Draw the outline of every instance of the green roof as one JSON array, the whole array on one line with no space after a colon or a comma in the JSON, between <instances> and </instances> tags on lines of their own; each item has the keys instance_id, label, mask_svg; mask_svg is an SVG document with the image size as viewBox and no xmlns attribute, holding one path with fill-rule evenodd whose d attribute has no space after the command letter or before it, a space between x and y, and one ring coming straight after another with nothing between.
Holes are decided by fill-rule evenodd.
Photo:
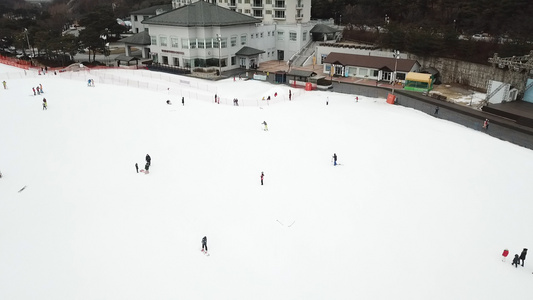
<instances>
[{"instance_id":1,"label":"green roof","mask_svg":"<svg viewBox=\"0 0 533 300\"><path fill-rule=\"evenodd\" d=\"M151 39L149 34L147 31L143 31L133 35L119 40L119 42L122 42L130 44L143 45L150 45L151 43Z\"/></svg>"},{"instance_id":2,"label":"green roof","mask_svg":"<svg viewBox=\"0 0 533 300\"><path fill-rule=\"evenodd\" d=\"M143 21L142 24L188 27L228 26L235 25L252 24L261 23L261 21L253 17L249 16L203 1L199 1L176 9L153 17Z\"/></svg>"},{"instance_id":3,"label":"green roof","mask_svg":"<svg viewBox=\"0 0 533 300\"><path fill-rule=\"evenodd\" d=\"M243 56L252 56L260 54L265 53L265 51L261 50L246 46L245 46L242 48L237 52L236 51L236 55Z\"/></svg>"}]
</instances>

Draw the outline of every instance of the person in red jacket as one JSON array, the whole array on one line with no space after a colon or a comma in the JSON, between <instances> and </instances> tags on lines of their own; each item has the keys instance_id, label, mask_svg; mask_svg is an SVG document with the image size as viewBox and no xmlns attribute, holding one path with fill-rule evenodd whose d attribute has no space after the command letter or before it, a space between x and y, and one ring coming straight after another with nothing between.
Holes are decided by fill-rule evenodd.
<instances>
[{"instance_id":1,"label":"person in red jacket","mask_svg":"<svg viewBox=\"0 0 533 300\"><path fill-rule=\"evenodd\" d=\"M506 260L507 255L508 257L509 251L508 249L504 249L503 253L502 254L503 257L502 260L504 263Z\"/></svg>"},{"instance_id":2,"label":"person in red jacket","mask_svg":"<svg viewBox=\"0 0 533 300\"><path fill-rule=\"evenodd\" d=\"M261 181L261 185L263 185L264 174L265 173L261 172L261 177L260 175Z\"/></svg>"}]
</instances>

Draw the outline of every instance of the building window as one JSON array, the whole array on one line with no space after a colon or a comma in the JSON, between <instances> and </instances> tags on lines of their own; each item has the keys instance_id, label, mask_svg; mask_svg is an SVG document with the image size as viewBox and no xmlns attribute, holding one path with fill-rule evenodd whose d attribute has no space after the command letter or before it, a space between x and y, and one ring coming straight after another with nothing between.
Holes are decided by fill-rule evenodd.
<instances>
[{"instance_id":1,"label":"building window","mask_svg":"<svg viewBox=\"0 0 533 300\"><path fill-rule=\"evenodd\" d=\"M157 37L153 36L151 36L151 45L157 45Z\"/></svg>"},{"instance_id":2,"label":"building window","mask_svg":"<svg viewBox=\"0 0 533 300\"><path fill-rule=\"evenodd\" d=\"M275 13L274 18L283 19L285 19L285 11L281 10L275 10Z\"/></svg>"},{"instance_id":3,"label":"building window","mask_svg":"<svg viewBox=\"0 0 533 300\"><path fill-rule=\"evenodd\" d=\"M168 56L162 56L162 64L168 65Z\"/></svg>"},{"instance_id":4,"label":"building window","mask_svg":"<svg viewBox=\"0 0 533 300\"><path fill-rule=\"evenodd\" d=\"M257 33L255 35L257 39L259 36L259 34Z\"/></svg>"},{"instance_id":5,"label":"building window","mask_svg":"<svg viewBox=\"0 0 533 300\"><path fill-rule=\"evenodd\" d=\"M173 65L175 66L179 66L179 58L175 57L173 57Z\"/></svg>"},{"instance_id":6,"label":"building window","mask_svg":"<svg viewBox=\"0 0 533 300\"><path fill-rule=\"evenodd\" d=\"M307 37L307 31L304 31L303 34L303 38L302 36L303 41L306 41Z\"/></svg>"},{"instance_id":7,"label":"building window","mask_svg":"<svg viewBox=\"0 0 533 300\"><path fill-rule=\"evenodd\" d=\"M254 38L254 34L252 32L251 37L252 40Z\"/></svg>"},{"instance_id":8,"label":"building window","mask_svg":"<svg viewBox=\"0 0 533 300\"><path fill-rule=\"evenodd\" d=\"M249 4L250 2L250 0L244 0L245 5L246 4Z\"/></svg>"},{"instance_id":9,"label":"building window","mask_svg":"<svg viewBox=\"0 0 533 300\"><path fill-rule=\"evenodd\" d=\"M265 4L270 5L272 4L272 0L265 0Z\"/></svg>"},{"instance_id":10,"label":"building window","mask_svg":"<svg viewBox=\"0 0 533 300\"><path fill-rule=\"evenodd\" d=\"M270 36L270 31L269 32L268 30L267 35Z\"/></svg>"},{"instance_id":11,"label":"building window","mask_svg":"<svg viewBox=\"0 0 533 300\"><path fill-rule=\"evenodd\" d=\"M149 17L150 16L143 16L143 20L147 20Z\"/></svg>"},{"instance_id":12,"label":"building window","mask_svg":"<svg viewBox=\"0 0 533 300\"><path fill-rule=\"evenodd\" d=\"M272 36L274 36L275 32L276 31L272 31Z\"/></svg>"},{"instance_id":13,"label":"building window","mask_svg":"<svg viewBox=\"0 0 533 300\"><path fill-rule=\"evenodd\" d=\"M189 39L189 48L191 49L195 49L196 47L196 39Z\"/></svg>"},{"instance_id":14,"label":"building window","mask_svg":"<svg viewBox=\"0 0 533 300\"><path fill-rule=\"evenodd\" d=\"M191 60L189 59L185 59L184 57L183 61L184 67L187 68L191 68Z\"/></svg>"},{"instance_id":15,"label":"building window","mask_svg":"<svg viewBox=\"0 0 533 300\"><path fill-rule=\"evenodd\" d=\"M179 38L172 38L171 36L171 46L174 48L179 48Z\"/></svg>"},{"instance_id":16,"label":"building window","mask_svg":"<svg viewBox=\"0 0 533 300\"><path fill-rule=\"evenodd\" d=\"M281 31L278 31L277 34L278 38L276 39L281 40L285 39L283 37L283 33L285 32Z\"/></svg>"},{"instance_id":17,"label":"building window","mask_svg":"<svg viewBox=\"0 0 533 300\"><path fill-rule=\"evenodd\" d=\"M261 32L260 35L261 38L263 38L263 32Z\"/></svg>"},{"instance_id":18,"label":"building window","mask_svg":"<svg viewBox=\"0 0 533 300\"><path fill-rule=\"evenodd\" d=\"M237 44L237 36L232 36L230 41L231 45L231 47L235 47Z\"/></svg>"},{"instance_id":19,"label":"building window","mask_svg":"<svg viewBox=\"0 0 533 300\"><path fill-rule=\"evenodd\" d=\"M244 14L250 14L250 9L245 9L244 12Z\"/></svg>"},{"instance_id":20,"label":"building window","mask_svg":"<svg viewBox=\"0 0 533 300\"><path fill-rule=\"evenodd\" d=\"M138 21L138 16L136 15L134 15L134 20L135 22Z\"/></svg>"},{"instance_id":21,"label":"building window","mask_svg":"<svg viewBox=\"0 0 533 300\"><path fill-rule=\"evenodd\" d=\"M290 41L295 41L297 40L297 36L296 32L291 32L290 31L289 36Z\"/></svg>"},{"instance_id":22,"label":"building window","mask_svg":"<svg viewBox=\"0 0 533 300\"><path fill-rule=\"evenodd\" d=\"M221 38L221 48L227 48L227 38Z\"/></svg>"},{"instance_id":23,"label":"building window","mask_svg":"<svg viewBox=\"0 0 533 300\"><path fill-rule=\"evenodd\" d=\"M160 46L167 46L167 37L160 37Z\"/></svg>"},{"instance_id":24,"label":"building window","mask_svg":"<svg viewBox=\"0 0 533 300\"><path fill-rule=\"evenodd\" d=\"M205 47L205 40L203 39L198 39L197 45L199 49L204 49Z\"/></svg>"},{"instance_id":25,"label":"building window","mask_svg":"<svg viewBox=\"0 0 533 300\"><path fill-rule=\"evenodd\" d=\"M247 36L246 34L242 34L240 38L241 42L241 45L246 45L247 40Z\"/></svg>"},{"instance_id":26,"label":"building window","mask_svg":"<svg viewBox=\"0 0 533 300\"><path fill-rule=\"evenodd\" d=\"M231 59L231 65L236 65L237 60L236 57L237 56L232 56Z\"/></svg>"}]
</instances>

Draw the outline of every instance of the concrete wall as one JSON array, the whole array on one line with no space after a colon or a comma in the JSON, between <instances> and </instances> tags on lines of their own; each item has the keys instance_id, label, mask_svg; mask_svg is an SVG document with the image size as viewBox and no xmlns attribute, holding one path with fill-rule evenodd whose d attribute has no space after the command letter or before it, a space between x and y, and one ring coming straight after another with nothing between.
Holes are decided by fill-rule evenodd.
<instances>
[{"instance_id":1,"label":"concrete wall","mask_svg":"<svg viewBox=\"0 0 533 300\"><path fill-rule=\"evenodd\" d=\"M487 89L489 80L494 80L511 84L514 87L522 91L525 87L526 80L527 76L527 72L520 72L512 71L507 68L503 69L489 65L484 65L466 62L453 59L441 58L426 58L410 55L409 58L418 60L421 64L422 68L427 67L433 67L439 70L442 83L458 83L467 85L484 90Z\"/></svg>"}]
</instances>

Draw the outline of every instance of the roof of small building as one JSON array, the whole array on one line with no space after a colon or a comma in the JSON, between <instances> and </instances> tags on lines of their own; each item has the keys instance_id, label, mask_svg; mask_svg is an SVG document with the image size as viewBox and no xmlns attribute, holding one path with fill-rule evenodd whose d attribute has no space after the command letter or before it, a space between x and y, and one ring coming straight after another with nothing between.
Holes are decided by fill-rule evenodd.
<instances>
[{"instance_id":1,"label":"roof of small building","mask_svg":"<svg viewBox=\"0 0 533 300\"><path fill-rule=\"evenodd\" d=\"M287 75L292 76L307 77L311 77L316 75L318 74L312 71L304 70L291 69L287 74Z\"/></svg>"},{"instance_id":2,"label":"roof of small building","mask_svg":"<svg viewBox=\"0 0 533 300\"><path fill-rule=\"evenodd\" d=\"M240 49L240 50L236 52L236 55L243 56L251 56L261 54L266 52L262 50L261 50L246 46L245 46Z\"/></svg>"},{"instance_id":3,"label":"roof of small building","mask_svg":"<svg viewBox=\"0 0 533 300\"><path fill-rule=\"evenodd\" d=\"M427 83L431 83L432 79L430 74L410 72L408 72L405 79L409 81L423 82Z\"/></svg>"},{"instance_id":4,"label":"roof of small building","mask_svg":"<svg viewBox=\"0 0 533 300\"><path fill-rule=\"evenodd\" d=\"M316 24L310 31L310 33L321 33L325 34L330 33L340 32L340 30L332 28L332 27L322 24Z\"/></svg>"},{"instance_id":5,"label":"roof of small building","mask_svg":"<svg viewBox=\"0 0 533 300\"><path fill-rule=\"evenodd\" d=\"M253 17L242 14L204 1L198 1L193 3L153 17L143 21L143 24L190 27L226 26L261 23L261 21Z\"/></svg>"},{"instance_id":6,"label":"roof of small building","mask_svg":"<svg viewBox=\"0 0 533 300\"><path fill-rule=\"evenodd\" d=\"M346 66L354 66L370 68L374 69L378 69L387 68L391 70L395 70L395 58L391 57L370 56L364 55L349 54L343 53L332 52L324 59L324 63L336 64L340 64ZM397 64L396 71L407 72L411 71L414 65L418 63L416 60L407 59L403 59L399 58L401 59L397 59Z\"/></svg>"},{"instance_id":7,"label":"roof of small building","mask_svg":"<svg viewBox=\"0 0 533 300\"><path fill-rule=\"evenodd\" d=\"M120 55L116 57L115 60L124 61L129 62L135 60L139 60L139 58L130 56L122 55Z\"/></svg>"},{"instance_id":8,"label":"roof of small building","mask_svg":"<svg viewBox=\"0 0 533 300\"><path fill-rule=\"evenodd\" d=\"M166 4L164 5L159 5L153 6L135 11L130 13L132 14L130 15L156 15L158 11L161 11L166 12L172 10L172 4Z\"/></svg>"},{"instance_id":9,"label":"roof of small building","mask_svg":"<svg viewBox=\"0 0 533 300\"><path fill-rule=\"evenodd\" d=\"M149 34L147 31L143 31L133 35L119 40L119 42L128 43L128 44L145 45L150 45L151 43L151 39Z\"/></svg>"}]
</instances>

